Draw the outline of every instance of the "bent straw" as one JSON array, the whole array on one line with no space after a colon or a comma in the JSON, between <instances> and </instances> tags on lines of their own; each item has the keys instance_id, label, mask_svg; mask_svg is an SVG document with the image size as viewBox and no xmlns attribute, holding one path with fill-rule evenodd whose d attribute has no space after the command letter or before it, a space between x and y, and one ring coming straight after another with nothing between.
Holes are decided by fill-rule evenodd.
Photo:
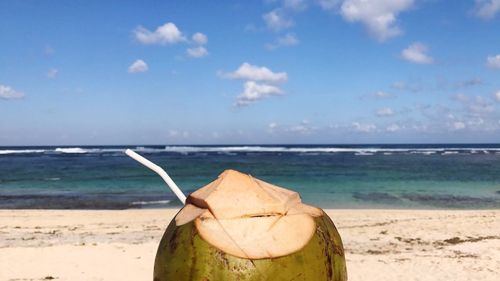
<instances>
[{"instance_id":1,"label":"bent straw","mask_svg":"<svg viewBox=\"0 0 500 281\"><path fill-rule=\"evenodd\" d=\"M162 177L162 178L178 198L182 203L183 204L185 204L186 198L186 197L180 189L170 177L166 172L166 171L157 165L130 149L126 149L125 153L132 158L155 172Z\"/></svg>"}]
</instances>

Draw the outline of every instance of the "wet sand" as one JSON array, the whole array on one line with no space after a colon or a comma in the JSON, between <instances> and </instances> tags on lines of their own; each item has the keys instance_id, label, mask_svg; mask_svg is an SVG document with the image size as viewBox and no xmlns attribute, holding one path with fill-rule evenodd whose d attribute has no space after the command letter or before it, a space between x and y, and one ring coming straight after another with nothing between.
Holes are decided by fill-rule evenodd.
<instances>
[{"instance_id":1,"label":"wet sand","mask_svg":"<svg viewBox=\"0 0 500 281\"><path fill-rule=\"evenodd\" d=\"M0 281L39 280L91 280L129 281L152 280L153 263L157 245L167 225L177 211L172 209L98 211L76 210L0 210ZM405 280L456 280L497 280L500 269L500 210L462 211L438 210L327 210L340 232L344 242L350 281Z\"/></svg>"}]
</instances>

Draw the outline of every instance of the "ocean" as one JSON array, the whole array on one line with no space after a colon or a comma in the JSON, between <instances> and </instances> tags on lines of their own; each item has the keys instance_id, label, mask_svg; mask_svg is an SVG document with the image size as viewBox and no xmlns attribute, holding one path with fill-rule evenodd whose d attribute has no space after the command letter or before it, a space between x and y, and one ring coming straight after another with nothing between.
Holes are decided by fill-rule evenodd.
<instances>
[{"instance_id":1,"label":"ocean","mask_svg":"<svg viewBox=\"0 0 500 281\"><path fill-rule=\"evenodd\" d=\"M267 181L299 192L304 202L326 208L384 208L407 209L473 209L500 208L500 144L417 144L399 145L258 145L238 146L226 145L204 146L116 146L42 147L0 147L0 209L110 209L180 207L180 203L157 175L124 154L125 148L131 148L164 168L183 191L187 194L215 179L224 169L236 169Z\"/></svg>"}]
</instances>

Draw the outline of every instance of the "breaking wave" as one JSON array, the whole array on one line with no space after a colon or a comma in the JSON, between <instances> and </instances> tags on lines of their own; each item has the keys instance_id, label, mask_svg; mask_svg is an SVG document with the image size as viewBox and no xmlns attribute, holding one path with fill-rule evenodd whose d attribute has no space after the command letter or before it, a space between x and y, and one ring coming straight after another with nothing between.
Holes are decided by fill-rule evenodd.
<instances>
[{"instance_id":1,"label":"breaking wave","mask_svg":"<svg viewBox=\"0 0 500 281\"><path fill-rule=\"evenodd\" d=\"M57 148L56 147L55 152L66 153L87 153L88 151L84 149L77 147L73 148Z\"/></svg>"},{"instance_id":2,"label":"breaking wave","mask_svg":"<svg viewBox=\"0 0 500 281\"><path fill-rule=\"evenodd\" d=\"M155 201L136 201L131 203L131 205L163 205L167 204L171 202L171 200L159 200Z\"/></svg>"},{"instance_id":3,"label":"breaking wave","mask_svg":"<svg viewBox=\"0 0 500 281\"><path fill-rule=\"evenodd\" d=\"M45 150L39 149L19 149L17 150L9 149L7 150L0 150L0 155L5 154L28 154L41 153L45 152Z\"/></svg>"},{"instance_id":4,"label":"breaking wave","mask_svg":"<svg viewBox=\"0 0 500 281\"><path fill-rule=\"evenodd\" d=\"M18 148L0 149L0 155L20 154L105 154L122 155L127 148L131 148L140 153L150 154L155 153L169 153L192 154L203 155L206 153L214 153L232 156L238 153L292 153L316 155L319 154L342 153L351 153L364 156L379 154L389 155L394 154L414 154L431 155L438 154L443 155L466 154L500 154L500 147L494 147L403 147L347 147L325 146L253 146L249 145L247 146L162 146L112 147L65 147L47 148L47 147L31 149L23 148Z\"/></svg>"},{"instance_id":5,"label":"breaking wave","mask_svg":"<svg viewBox=\"0 0 500 281\"><path fill-rule=\"evenodd\" d=\"M493 152L500 152L500 148L493 147L489 148L392 148L388 147L386 148L366 147L360 148L328 147L299 147L271 146L166 146L163 151L181 153L187 154L188 153L213 152L220 153L256 152L269 153L354 153L357 155L372 155L378 153L383 153L387 155L395 153L409 153L429 155L439 153L444 154L472 153L473 150L474 152L487 154Z\"/></svg>"}]
</instances>

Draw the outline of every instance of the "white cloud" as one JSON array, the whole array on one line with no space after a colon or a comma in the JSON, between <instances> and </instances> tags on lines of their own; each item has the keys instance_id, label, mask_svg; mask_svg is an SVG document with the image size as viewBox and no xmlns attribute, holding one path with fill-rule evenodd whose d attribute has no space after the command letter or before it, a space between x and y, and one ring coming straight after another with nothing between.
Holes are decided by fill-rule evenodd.
<instances>
[{"instance_id":1,"label":"white cloud","mask_svg":"<svg viewBox=\"0 0 500 281\"><path fill-rule=\"evenodd\" d=\"M469 126L473 126L476 127L481 125L485 123L484 119L480 118L474 118L472 119L467 121L467 123Z\"/></svg>"},{"instance_id":2,"label":"white cloud","mask_svg":"<svg viewBox=\"0 0 500 281\"><path fill-rule=\"evenodd\" d=\"M272 122L268 124L267 128L267 132L271 134L274 134L280 131L280 127L276 122Z\"/></svg>"},{"instance_id":3,"label":"white cloud","mask_svg":"<svg viewBox=\"0 0 500 281\"><path fill-rule=\"evenodd\" d=\"M206 48L202 46L199 46L195 47L189 48L186 50L188 55L195 58L200 58L208 55L208 52Z\"/></svg>"},{"instance_id":4,"label":"white cloud","mask_svg":"<svg viewBox=\"0 0 500 281\"><path fill-rule=\"evenodd\" d=\"M412 129L418 132L425 132L429 131L429 126L426 124L417 124L412 126Z\"/></svg>"},{"instance_id":5,"label":"white cloud","mask_svg":"<svg viewBox=\"0 0 500 281\"><path fill-rule=\"evenodd\" d=\"M497 91L495 94L495 98L499 103L500 101L500 91Z\"/></svg>"},{"instance_id":6,"label":"white cloud","mask_svg":"<svg viewBox=\"0 0 500 281\"><path fill-rule=\"evenodd\" d=\"M287 127L282 130L284 132L296 134L308 135L319 128L312 126L308 120L302 120L299 124L293 125Z\"/></svg>"},{"instance_id":7,"label":"white cloud","mask_svg":"<svg viewBox=\"0 0 500 281\"><path fill-rule=\"evenodd\" d=\"M467 110L469 112L474 115L480 115L490 113L495 111L495 109L494 105L492 101L481 96L470 97L463 94L458 94L453 97L453 98L458 101L462 103L463 105Z\"/></svg>"},{"instance_id":8,"label":"white cloud","mask_svg":"<svg viewBox=\"0 0 500 281\"><path fill-rule=\"evenodd\" d=\"M297 126L293 126L287 129L288 132L298 133L302 133L301 134L309 132L309 130L306 126L302 125L295 125Z\"/></svg>"},{"instance_id":9,"label":"white cloud","mask_svg":"<svg viewBox=\"0 0 500 281\"><path fill-rule=\"evenodd\" d=\"M218 72L218 75L223 78L232 79L236 79L247 80L244 84L244 91L237 97L236 106L247 106L261 99L271 96L285 94L279 87L271 84L276 83L287 82L288 77L286 72L272 72L269 68L256 66L245 62L236 71L227 73L222 72ZM256 83L261 82L263 83Z\"/></svg>"},{"instance_id":10,"label":"white cloud","mask_svg":"<svg viewBox=\"0 0 500 281\"><path fill-rule=\"evenodd\" d=\"M464 122L458 121L456 123L455 121L452 125L454 130L460 130L465 129L466 126Z\"/></svg>"},{"instance_id":11,"label":"white cloud","mask_svg":"<svg viewBox=\"0 0 500 281\"><path fill-rule=\"evenodd\" d=\"M236 106L246 106L257 101L270 96L283 94L283 91L279 88L275 86L267 84L259 84L253 81L247 81L244 85L244 90L242 94L237 97Z\"/></svg>"},{"instance_id":12,"label":"white cloud","mask_svg":"<svg viewBox=\"0 0 500 281\"><path fill-rule=\"evenodd\" d=\"M148 69L148 65L141 59L139 59L134 62L128 67L128 72L131 73L137 73L146 72Z\"/></svg>"},{"instance_id":13,"label":"white cloud","mask_svg":"<svg viewBox=\"0 0 500 281\"><path fill-rule=\"evenodd\" d=\"M287 72L274 72L269 69L270 68L257 66L244 62L236 71L228 73L219 73L220 77L231 79L237 79L257 81L279 82L283 82L287 81L288 77Z\"/></svg>"},{"instance_id":14,"label":"white cloud","mask_svg":"<svg viewBox=\"0 0 500 281\"><path fill-rule=\"evenodd\" d=\"M199 45L203 45L207 43L208 42L208 38L205 34L198 32L192 36L192 40L197 44Z\"/></svg>"},{"instance_id":15,"label":"white cloud","mask_svg":"<svg viewBox=\"0 0 500 281\"><path fill-rule=\"evenodd\" d=\"M406 83L402 81L398 81L393 83L392 83L391 87L394 89L398 90L402 90L406 89Z\"/></svg>"},{"instance_id":16,"label":"white cloud","mask_svg":"<svg viewBox=\"0 0 500 281\"><path fill-rule=\"evenodd\" d=\"M287 132L296 133L302 134L305 135L312 133L312 131L316 129L317 128L311 127L311 126L307 120L303 120L300 124L292 126L286 129Z\"/></svg>"},{"instance_id":17,"label":"white cloud","mask_svg":"<svg viewBox=\"0 0 500 281\"><path fill-rule=\"evenodd\" d=\"M295 34L291 33L287 33L286 35L278 37L273 43L266 44L266 48L270 50L273 50L282 47L288 47L296 45L300 42L299 41Z\"/></svg>"},{"instance_id":18,"label":"white cloud","mask_svg":"<svg viewBox=\"0 0 500 281\"><path fill-rule=\"evenodd\" d=\"M155 44L166 45L173 44L186 41L186 38L174 23L169 22L160 26L153 32L141 26L137 27L133 32L136 40L141 43L148 45Z\"/></svg>"},{"instance_id":19,"label":"white cloud","mask_svg":"<svg viewBox=\"0 0 500 281\"><path fill-rule=\"evenodd\" d=\"M453 98L456 100L463 102L467 102L469 99L469 97L465 95L460 93L460 94L455 95Z\"/></svg>"},{"instance_id":20,"label":"white cloud","mask_svg":"<svg viewBox=\"0 0 500 281\"><path fill-rule=\"evenodd\" d=\"M427 46L421 43L417 42L415 42L401 52L401 54L402 58L412 63L421 64L429 64L433 63L433 58L431 57L427 54L428 50Z\"/></svg>"},{"instance_id":21,"label":"white cloud","mask_svg":"<svg viewBox=\"0 0 500 281\"><path fill-rule=\"evenodd\" d=\"M478 78L471 78L473 79L469 79L457 82L455 85L455 88L459 88L459 89L472 87L475 86L482 85L483 83L484 82L480 79Z\"/></svg>"},{"instance_id":22,"label":"white cloud","mask_svg":"<svg viewBox=\"0 0 500 281\"><path fill-rule=\"evenodd\" d=\"M307 7L307 0L283 0L283 6L286 8L293 9L291 10L301 11L306 9Z\"/></svg>"},{"instance_id":23,"label":"white cloud","mask_svg":"<svg viewBox=\"0 0 500 281\"><path fill-rule=\"evenodd\" d=\"M277 9L265 14L262 16L265 23L268 28L274 31L280 31L291 27L294 23L291 19L287 19L285 15L281 9Z\"/></svg>"},{"instance_id":24,"label":"white cloud","mask_svg":"<svg viewBox=\"0 0 500 281\"><path fill-rule=\"evenodd\" d=\"M391 86L393 89L402 91L419 92L424 90L424 84L421 82L411 82L397 81L399 82L394 82Z\"/></svg>"},{"instance_id":25,"label":"white cloud","mask_svg":"<svg viewBox=\"0 0 500 281\"><path fill-rule=\"evenodd\" d=\"M376 92L371 94L370 96L377 99L385 99L393 97L393 95L389 93L382 91L378 91Z\"/></svg>"},{"instance_id":26,"label":"white cloud","mask_svg":"<svg viewBox=\"0 0 500 281\"><path fill-rule=\"evenodd\" d=\"M191 43L196 46L189 48L186 49L187 54L191 57L196 58L200 58L208 55L208 51L204 46L208 41L208 36L200 32L194 33L191 37L191 42L186 37L177 27L174 23L168 22L163 25L158 27L155 31L151 31L141 26L137 27L133 32L136 40L143 44L150 45L154 44L165 45L170 45L183 42L187 43Z\"/></svg>"},{"instance_id":27,"label":"white cloud","mask_svg":"<svg viewBox=\"0 0 500 281\"><path fill-rule=\"evenodd\" d=\"M17 91L14 89L12 87L0 84L0 99L7 99L5 100L18 99L23 98L25 96L24 93Z\"/></svg>"},{"instance_id":28,"label":"white cloud","mask_svg":"<svg viewBox=\"0 0 500 281\"><path fill-rule=\"evenodd\" d=\"M59 70L55 68L51 68L51 70L50 68L46 74L47 78L48 78L52 79L57 77L59 71L57 71Z\"/></svg>"},{"instance_id":29,"label":"white cloud","mask_svg":"<svg viewBox=\"0 0 500 281\"><path fill-rule=\"evenodd\" d=\"M491 101L489 101L484 98L480 96L476 96L475 99L473 99L469 102L468 107L469 111L473 113L478 114L490 113L496 110L495 109L495 108Z\"/></svg>"},{"instance_id":30,"label":"white cloud","mask_svg":"<svg viewBox=\"0 0 500 281\"><path fill-rule=\"evenodd\" d=\"M474 11L476 16L477 16L484 19L490 19L494 18L496 14L500 11L500 0L476 0L476 6Z\"/></svg>"},{"instance_id":31,"label":"white cloud","mask_svg":"<svg viewBox=\"0 0 500 281\"><path fill-rule=\"evenodd\" d=\"M175 130L169 130L168 133L169 137L175 137L179 135L179 131Z\"/></svg>"},{"instance_id":32,"label":"white cloud","mask_svg":"<svg viewBox=\"0 0 500 281\"><path fill-rule=\"evenodd\" d=\"M376 125L368 123L364 123L354 122L352 124L352 128L354 131L366 133L372 132L376 130Z\"/></svg>"},{"instance_id":33,"label":"white cloud","mask_svg":"<svg viewBox=\"0 0 500 281\"><path fill-rule=\"evenodd\" d=\"M337 8L340 2L340 0L317 0L317 2L322 9L325 10L333 10Z\"/></svg>"},{"instance_id":34,"label":"white cloud","mask_svg":"<svg viewBox=\"0 0 500 281\"><path fill-rule=\"evenodd\" d=\"M392 116L396 113L390 108L386 107L387 108L382 108L376 111L376 115L380 117L387 117Z\"/></svg>"},{"instance_id":35,"label":"white cloud","mask_svg":"<svg viewBox=\"0 0 500 281\"><path fill-rule=\"evenodd\" d=\"M400 126L396 124L392 124L390 125L386 128L387 133L388 132L395 132L399 130L400 130Z\"/></svg>"},{"instance_id":36,"label":"white cloud","mask_svg":"<svg viewBox=\"0 0 500 281\"><path fill-rule=\"evenodd\" d=\"M500 69L500 54L498 55L492 56L488 56L487 59L487 66L491 67L492 68Z\"/></svg>"},{"instance_id":37,"label":"white cloud","mask_svg":"<svg viewBox=\"0 0 500 281\"><path fill-rule=\"evenodd\" d=\"M186 51L189 56L195 58L201 58L206 56L209 54L207 49L202 45L204 45L208 42L208 38L205 34L198 32L192 36L193 43L194 42L197 46L189 48Z\"/></svg>"},{"instance_id":38,"label":"white cloud","mask_svg":"<svg viewBox=\"0 0 500 281\"><path fill-rule=\"evenodd\" d=\"M168 131L168 136L171 138L188 138L190 135L191 134L187 131L171 130Z\"/></svg>"},{"instance_id":39,"label":"white cloud","mask_svg":"<svg viewBox=\"0 0 500 281\"><path fill-rule=\"evenodd\" d=\"M342 4L340 11L341 15L348 21L353 22L361 22L366 26L370 34L378 40L383 41L401 34L402 33L401 29L397 26L397 16L401 13L411 8L413 4L414 0L345 0Z\"/></svg>"}]
</instances>

